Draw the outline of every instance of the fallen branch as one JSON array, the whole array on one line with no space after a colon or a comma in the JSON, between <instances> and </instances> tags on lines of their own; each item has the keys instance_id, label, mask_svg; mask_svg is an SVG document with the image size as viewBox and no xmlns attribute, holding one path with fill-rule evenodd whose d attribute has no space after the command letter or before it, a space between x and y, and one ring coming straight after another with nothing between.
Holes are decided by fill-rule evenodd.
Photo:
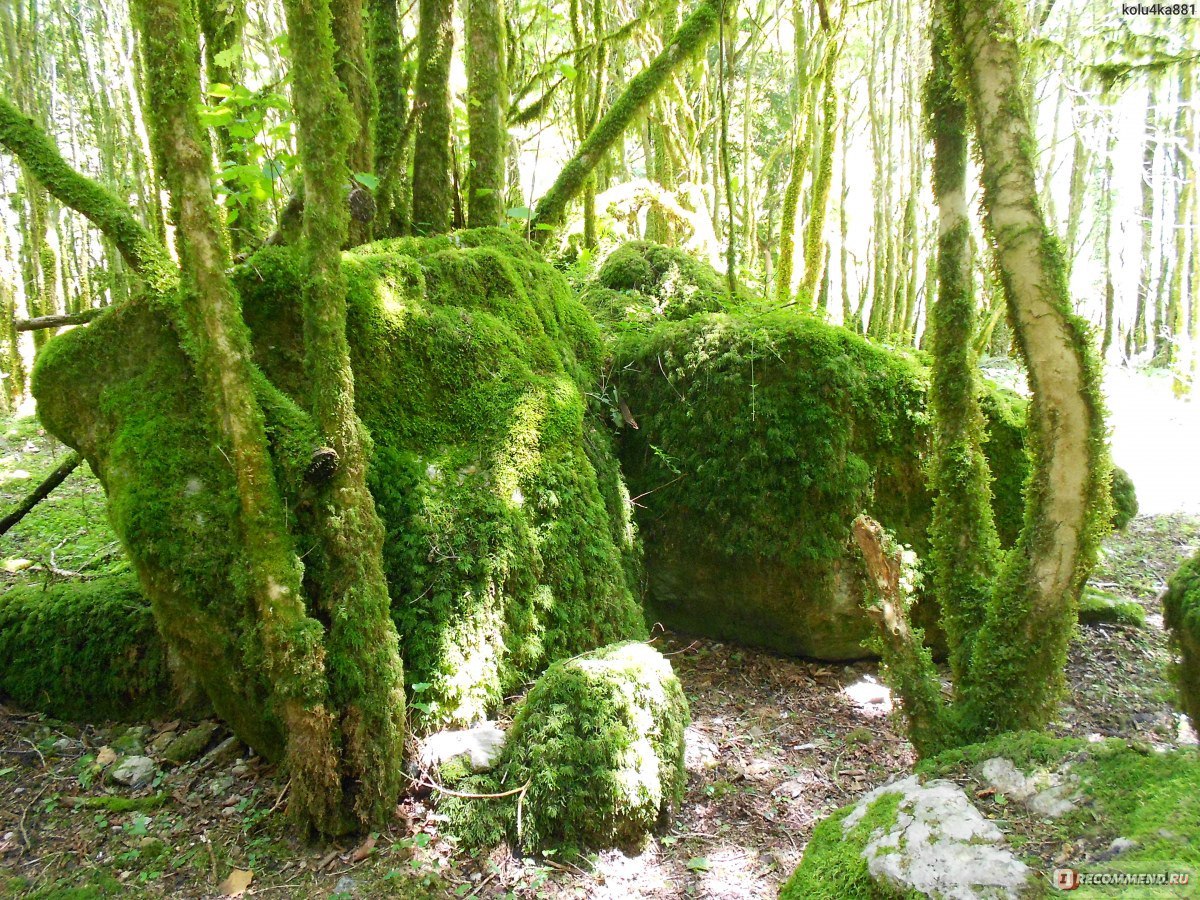
<instances>
[{"instance_id":1,"label":"fallen branch","mask_svg":"<svg viewBox=\"0 0 1200 900\"><path fill-rule=\"evenodd\" d=\"M6 533L17 524L40 502L44 499L68 477L81 462L81 458L78 453L72 452L13 510L0 521L0 537Z\"/></svg>"},{"instance_id":2,"label":"fallen branch","mask_svg":"<svg viewBox=\"0 0 1200 900\"><path fill-rule=\"evenodd\" d=\"M24 319L15 319L13 324L16 331L21 332L41 330L66 326L86 324L107 310L107 306L91 309L80 313L69 315L53 315Z\"/></svg>"}]
</instances>

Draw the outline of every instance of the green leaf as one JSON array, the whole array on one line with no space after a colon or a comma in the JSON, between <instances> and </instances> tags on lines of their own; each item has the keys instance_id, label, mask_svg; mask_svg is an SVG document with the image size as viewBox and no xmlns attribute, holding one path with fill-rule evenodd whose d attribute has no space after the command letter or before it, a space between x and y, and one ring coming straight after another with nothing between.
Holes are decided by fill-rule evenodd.
<instances>
[{"instance_id":1,"label":"green leaf","mask_svg":"<svg viewBox=\"0 0 1200 900\"><path fill-rule=\"evenodd\" d=\"M222 83L215 83L209 86L208 93L210 96L223 98L231 96L233 91L230 85Z\"/></svg>"},{"instance_id":2,"label":"green leaf","mask_svg":"<svg viewBox=\"0 0 1200 900\"><path fill-rule=\"evenodd\" d=\"M698 873L710 871L711 866L706 857L692 857L686 864L687 868L692 871Z\"/></svg>"},{"instance_id":3,"label":"green leaf","mask_svg":"<svg viewBox=\"0 0 1200 900\"><path fill-rule=\"evenodd\" d=\"M506 211L506 215L511 218L527 221L533 220L533 213L527 206L520 206L511 208Z\"/></svg>"},{"instance_id":4,"label":"green leaf","mask_svg":"<svg viewBox=\"0 0 1200 900\"><path fill-rule=\"evenodd\" d=\"M563 62L559 64L558 68L561 74L568 80L573 81L576 79L578 74L576 69L568 63Z\"/></svg>"},{"instance_id":5,"label":"green leaf","mask_svg":"<svg viewBox=\"0 0 1200 900\"><path fill-rule=\"evenodd\" d=\"M233 65L241 55L242 51L239 44L236 44L231 47L217 53L213 58L213 62L216 66L223 67L228 67Z\"/></svg>"},{"instance_id":6,"label":"green leaf","mask_svg":"<svg viewBox=\"0 0 1200 900\"><path fill-rule=\"evenodd\" d=\"M214 108L202 106L199 111L199 117L201 124L207 127L219 127L225 125L234 120L236 114L234 110L230 107L222 105Z\"/></svg>"},{"instance_id":7,"label":"green leaf","mask_svg":"<svg viewBox=\"0 0 1200 900\"><path fill-rule=\"evenodd\" d=\"M429 689L433 685L430 683L423 682L421 683L414 683L411 687L414 693L421 693Z\"/></svg>"},{"instance_id":8,"label":"green leaf","mask_svg":"<svg viewBox=\"0 0 1200 900\"><path fill-rule=\"evenodd\" d=\"M377 190L379 183L378 177L373 174L364 172L354 173L354 179L364 187L373 192Z\"/></svg>"}]
</instances>

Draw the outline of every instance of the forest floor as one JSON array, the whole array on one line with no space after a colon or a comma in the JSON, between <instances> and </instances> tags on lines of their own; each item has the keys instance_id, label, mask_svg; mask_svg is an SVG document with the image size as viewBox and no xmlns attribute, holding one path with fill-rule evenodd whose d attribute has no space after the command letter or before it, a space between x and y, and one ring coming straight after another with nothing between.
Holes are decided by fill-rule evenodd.
<instances>
[{"instance_id":1,"label":"forest floor","mask_svg":"<svg viewBox=\"0 0 1200 900\"><path fill-rule=\"evenodd\" d=\"M670 830L653 838L639 855L609 852L573 863L516 858L503 847L481 857L455 845L428 798L405 798L390 828L357 844L315 845L298 840L286 820L286 785L273 768L228 742L187 765L160 768L152 784L139 791L105 784L94 765L107 746L133 742L153 757L156 738L196 723L162 722L77 727L0 705L0 895L50 897L136 896L215 897L244 887L244 896L281 897L774 897L796 864L815 824L833 809L912 767L914 756L873 663L821 664L658 631L654 642L670 657L691 703L693 723L688 732L689 785L683 807ZM1077 737L1115 736L1153 747L1196 743L1196 735L1170 705L1169 660L1158 597L1170 573L1200 545L1200 516L1158 513L1140 517L1108 540L1092 584L1144 607L1145 626L1083 625L1072 645L1068 696L1052 731ZM98 483L79 471L4 541L0 562L0 591L6 581L53 577L52 568L90 573L117 568ZM65 452L27 419L0 428L0 506L9 507ZM218 729L209 744L227 737Z\"/></svg>"}]
</instances>

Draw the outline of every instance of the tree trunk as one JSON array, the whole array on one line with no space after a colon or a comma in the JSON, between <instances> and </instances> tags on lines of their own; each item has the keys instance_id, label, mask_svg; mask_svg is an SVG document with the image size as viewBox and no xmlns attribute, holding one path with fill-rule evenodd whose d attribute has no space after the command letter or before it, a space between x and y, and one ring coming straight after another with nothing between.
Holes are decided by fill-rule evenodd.
<instances>
[{"instance_id":1,"label":"tree trunk","mask_svg":"<svg viewBox=\"0 0 1200 900\"><path fill-rule=\"evenodd\" d=\"M926 84L925 115L934 145L933 190L938 209L937 295L929 310L933 360L930 399L933 427L933 455L931 484L934 500L930 536L933 592L942 606L941 622L948 640L950 666L957 685L964 685L969 675L975 635L984 620L999 558L999 542L991 508L990 470L982 448L984 422L978 399L977 362L973 348L976 318L967 175L968 152L966 104L955 89L947 33L935 21L933 43L933 65Z\"/></svg>"},{"instance_id":2,"label":"tree trunk","mask_svg":"<svg viewBox=\"0 0 1200 900\"><path fill-rule=\"evenodd\" d=\"M453 0L420 0L418 62L414 114L419 116L414 147L412 199L412 227L415 234L438 234L449 230L454 199L451 177L451 102L449 84L453 47Z\"/></svg>"},{"instance_id":3,"label":"tree trunk","mask_svg":"<svg viewBox=\"0 0 1200 900\"><path fill-rule=\"evenodd\" d=\"M347 159L348 175L354 173L373 174L375 160L374 141L374 128L377 100L368 52L364 12L364 0L329 0L335 46L335 70L349 104L356 126L352 133ZM356 246L371 240L373 235L373 213L351 216L347 229L346 245ZM367 190L360 185L356 190ZM356 209L366 207L355 204Z\"/></svg>"},{"instance_id":4,"label":"tree trunk","mask_svg":"<svg viewBox=\"0 0 1200 900\"><path fill-rule=\"evenodd\" d=\"M332 477L317 489L313 513L318 545L308 565L318 604L328 624L325 642L334 722L341 742L332 794L308 801L315 810L324 800L340 818L312 815L314 824L326 831L352 826L382 826L392 813L403 775L405 701L403 675L382 562L383 528L367 485L366 433L354 409L354 386L346 330L346 282L341 266L341 248L347 236L348 216L342 197L352 131L351 113L334 72L335 51L328 0L285 0L293 62L298 143L305 189L304 229L307 276L303 299L305 363L314 421L338 461Z\"/></svg>"},{"instance_id":5,"label":"tree trunk","mask_svg":"<svg viewBox=\"0 0 1200 900\"><path fill-rule=\"evenodd\" d=\"M833 160L837 130L838 106L836 79L837 63L841 48L841 40L835 38L828 50L822 75L823 89L823 104L822 135L819 153L818 167L814 175L809 217L804 242L804 272L801 288L801 295L805 302L811 303L821 282L825 223L833 170Z\"/></svg>"},{"instance_id":6,"label":"tree trunk","mask_svg":"<svg viewBox=\"0 0 1200 900\"><path fill-rule=\"evenodd\" d=\"M467 221L470 227L499 226L504 220L504 191L507 142L507 99L504 20L499 0L465 0L466 62L468 84L469 168Z\"/></svg>"},{"instance_id":7,"label":"tree trunk","mask_svg":"<svg viewBox=\"0 0 1200 900\"><path fill-rule=\"evenodd\" d=\"M404 138L408 131L410 113L407 94L411 77L403 59L397 0L368 0L368 37L371 50L372 66L378 97L378 109L376 120L374 172L380 181L376 194L376 213L374 223L376 236L390 236L400 233L402 227L395 214L398 201L397 195L402 186L406 147Z\"/></svg>"},{"instance_id":8,"label":"tree trunk","mask_svg":"<svg viewBox=\"0 0 1200 900\"><path fill-rule=\"evenodd\" d=\"M1051 713L1062 686L1062 672L1080 590L1092 562L1107 508L1107 488L1110 474L1098 373L1085 327L1072 313L1061 251L1042 214L1036 191L1035 144L1026 89L1021 80L1021 43L1011 7L978 0L949 0L948 26L953 38L959 80L968 94L980 150L987 227L993 243L1009 311L1032 391L1029 419L1031 474L1027 490L1025 523L1015 548L1008 557L974 651L970 721L982 733L1041 726Z\"/></svg>"},{"instance_id":9,"label":"tree trunk","mask_svg":"<svg viewBox=\"0 0 1200 900\"><path fill-rule=\"evenodd\" d=\"M210 151L198 118L199 96L198 28L188 0L136 0L134 6L148 76L157 88L150 94L151 131L171 199L183 276L182 315L193 365L215 420L217 434L226 445L238 488L240 539L247 550L249 593L256 607L264 656L286 737L286 763L292 779L293 803L301 816L327 829L342 812L336 798L340 789L334 751L334 723L326 707L325 663L320 623L308 616L301 592L301 566L292 547L268 449L264 416L254 393L252 353L236 295L228 276L230 251L213 194Z\"/></svg>"}]
</instances>

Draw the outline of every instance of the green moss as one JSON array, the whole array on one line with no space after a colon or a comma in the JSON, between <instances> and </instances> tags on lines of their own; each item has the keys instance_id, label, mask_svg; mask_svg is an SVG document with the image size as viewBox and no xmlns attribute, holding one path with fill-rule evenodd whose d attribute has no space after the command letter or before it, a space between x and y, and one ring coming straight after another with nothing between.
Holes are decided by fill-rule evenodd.
<instances>
[{"instance_id":1,"label":"green moss","mask_svg":"<svg viewBox=\"0 0 1200 900\"><path fill-rule=\"evenodd\" d=\"M533 687L515 715L502 760L494 774L465 782L469 791L494 793L528 784L521 798L512 796L500 801L459 800L450 804L452 816L469 839L489 841L504 833L523 850L578 852L582 850L637 846L652 829L669 821L681 801L687 778L684 766L684 732L690 720L686 698L665 657L644 643L625 642L553 664Z\"/></svg>"},{"instance_id":2,"label":"green moss","mask_svg":"<svg viewBox=\"0 0 1200 900\"><path fill-rule=\"evenodd\" d=\"M1200 755L1190 748L1165 752L1148 752L1119 740L1092 743L1073 739L1057 739L1038 732L1017 732L983 743L966 746L922 762L917 772L961 780L987 759L1004 756L1024 771L1043 769L1056 770L1069 763L1071 773L1079 778L1083 796L1075 811L1054 823L1042 822L1034 817L1023 825L1031 844L1042 843L1051 848L1066 841L1076 848L1105 848L1118 836L1133 842L1134 847L1094 867L1101 871L1193 871L1200 865L1200 847L1194 839L1200 831ZM1089 863L1074 866L1089 871Z\"/></svg>"},{"instance_id":3,"label":"green moss","mask_svg":"<svg viewBox=\"0 0 1200 900\"><path fill-rule=\"evenodd\" d=\"M1131 521L1137 516L1139 507L1134 484L1127 471L1120 467L1114 466L1112 474L1112 498L1113 512L1112 527L1117 530L1124 530Z\"/></svg>"},{"instance_id":4,"label":"green moss","mask_svg":"<svg viewBox=\"0 0 1200 900\"><path fill-rule=\"evenodd\" d=\"M1146 618L1145 608L1135 600L1097 589L1087 585L1082 595L1079 610L1079 621L1084 624L1110 623L1136 627L1144 626Z\"/></svg>"},{"instance_id":5,"label":"green moss","mask_svg":"<svg viewBox=\"0 0 1200 900\"><path fill-rule=\"evenodd\" d=\"M156 809L170 802L172 798L171 794L164 792L159 792L146 797L96 796L78 798L74 805L78 808L89 809L98 809L113 813L123 813L137 811L147 811Z\"/></svg>"},{"instance_id":6,"label":"green moss","mask_svg":"<svg viewBox=\"0 0 1200 900\"><path fill-rule=\"evenodd\" d=\"M600 348L597 330L564 281L529 244L504 229L485 229L436 238L383 241L346 256L349 335L354 366L357 408L374 440L370 483L385 525L384 560L409 683L432 683L418 705L420 727L475 719L551 661L618 638L640 636L644 627L626 575L637 570L628 506L605 433L597 430L583 398L598 377ZM298 358L294 257L287 250L262 252L242 270L239 281L261 361L271 380L303 401L305 389Z\"/></svg>"},{"instance_id":7,"label":"green moss","mask_svg":"<svg viewBox=\"0 0 1200 900\"><path fill-rule=\"evenodd\" d=\"M1200 723L1200 553L1180 568L1171 578L1163 599L1165 623L1170 630L1172 641L1179 653L1180 657L1177 674L1183 708L1195 723Z\"/></svg>"},{"instance_id":8,"label":"green moss","mask_svg":"<svg viewBox=\"0 0 1200 900\"><path fill-rule=\"evenodd\" d=\"M166 716L178 710L180 703L150 609L133 577L126 575L99 578L92 581L18 586L0 596L0 657L6 661L0 671L0 691L21 707L40 710L65 719L92 721Z\"/></svg>"},{"instance_id":9,"label":"green moss","mask_svg":"<svg viewBox=\"0 0 1200 900\"><path fill-rule=\"evenodd\" d=\"M726 288L722 279L712 267L677 249L648 241L631 241L620 246L605 259L597 274L598 287L585 292L583 300L601 321L618 322L622 321L645 322L682 319L699 312L718 311L725 306Z\"/></svg>"},{"instance_id":10,"label":"green moss","mask_svg":"<svg viewBox=\"0 0 1200 900\"><path fill-rule=\"evenodd\" d=\"M891 900L903 898L904 894L877 883L871 878L863 851L876 829L889 829L895 822L902 795L898 793L885 793L873 802L862 819L847 831L842 823L854 808L853 804L840 809L817 825L807 846L799 866L781 890L780 900Z\"/></svg>"},{"instance_id":11,"label":"green moss","mask_svg":"<svg viewBox=\"0 0 1200 900\"><path fill-rule=\"evenodd\" d=\"M653 613L678 628L790 652L836 659L866 655L861 642L872 632L860 606L865 576L849 533L853 518L865 509L921 555L926 552L931 503L925 472L929 445L925 368L915 359L881 348L839 327L788 312L749 311L699 316L642 330L623 329L611 342L616 386L640 427L621 430L617 445L632 494L637 496ZM995 460L994 469L1004 471L1005 461ZM997 434L1009 426L998 420Z\"/></svg>"}]
</instances>

